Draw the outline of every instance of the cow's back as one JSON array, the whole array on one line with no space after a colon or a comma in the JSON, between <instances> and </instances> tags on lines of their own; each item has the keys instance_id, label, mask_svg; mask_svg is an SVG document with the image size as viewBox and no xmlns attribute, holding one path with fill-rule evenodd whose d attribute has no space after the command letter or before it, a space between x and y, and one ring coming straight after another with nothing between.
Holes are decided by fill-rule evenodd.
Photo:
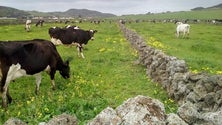
<instances>
[{"instance_id":1,"label":"cow's back","mask_svg":"<svg viewBox=\"0 0 222 125\"><path fill-rule=\"evenodd\" d=\"M81 43L82 44L87 44L91 37L90 36L89 31L81 30L83 29L79 29L75 31L75 33L77 37L77 42Z\"/></svg>"},{"instance_id":2,"label":"cow's back","mask_svg":"<svg viewBox=\"0 0 222 125\"><path fill-rule=\"evenodd\" d=\"M1 55L1 60L6 60L7 58L7 61L0 61L3 63L7 63L6 65L10 66L12 64L20 64L22 69L25 69L28 75L29 74L34 74L40 72L45 69L48 65L55 65L56 61L61 60L61 58L58 53L54 45L49 41L38 39L33 39L35 40L25 41L13 41L4 43L3 42L4 46L2 50L3 52Z\"/></svg>"}]
</instances>

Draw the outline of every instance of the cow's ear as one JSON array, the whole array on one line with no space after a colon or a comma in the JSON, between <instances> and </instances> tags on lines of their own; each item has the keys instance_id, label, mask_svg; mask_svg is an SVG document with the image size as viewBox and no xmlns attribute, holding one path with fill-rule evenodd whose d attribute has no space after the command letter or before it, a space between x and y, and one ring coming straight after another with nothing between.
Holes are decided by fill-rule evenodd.
<instances>
[{"instance_id":1,"label":"cow's ear","mask_svg":"<svg viewBox=\"0 0 222 125\"><path fill-rule=\"evenodd\" d=\"M32 51L34 46L34 44L33 43L30 43L26 44L23 46L26 51Z\"/></svg>"}]
</instances>

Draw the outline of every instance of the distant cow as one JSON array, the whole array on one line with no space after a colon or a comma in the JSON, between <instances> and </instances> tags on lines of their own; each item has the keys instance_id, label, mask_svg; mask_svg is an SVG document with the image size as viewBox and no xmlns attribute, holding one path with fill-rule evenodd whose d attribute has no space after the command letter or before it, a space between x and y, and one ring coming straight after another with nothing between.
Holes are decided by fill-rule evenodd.
<instances>
[{"instance_id":1,"label":"distant cow","mask_svg":"<svg viewBox=\"0 0 222 125\"><path fill-rule=\"evenodd\" d=\"M188 24L184 24L181 22L177 22L176 25L177 23L176 31L176 35L178 39L180 35L180 33L183 33L183 38L188 37L190 28L190 25Z\"/></svg>"},{"instance_id":2,"label":"distant cow","mask_svg":"<svg viewBox=\"0 0 222 125\"><path fill-rule=\"evenodd\" d=\"M33 21L29 20L26 20L25 27L25 29L28 33L31 29L31 22Z\"/></svg>"},{"instance_id":3,"label":"distant cow","mask_svg":"<svg viewBox=\"0 0 222 125\"><path fill-rule=\"evenodd\" d=\"M40 25L42 28L44 21L45 20L38 20L36 24L36 27Z\"/></svg>"},{"instance_id":4,"label":"distant cow","mask_svg":"<svg viewBox=\"0 0 222 125\"><path fill-rule=\"evenodd\" d=\"M55 45L64 44L73 44L77 46L78 50L78 55L80 55L81 53L82 58L85 58L83 54L83 45L86 45L90 39L93 40L94 38L94 33L98 32L96 31L98 30L87 30L79 29L78 27L74 26L68 26L70 27L61 28L57 27L49 28L49 30L48 32L51 38L51 42L55 44Z\"/></svg>"},{"instance_id":5,"label":"distant cow","mask_svg":"<svg viewBox=\"0 0 222 125\"><path fill-rule=\"evenodd\" d=\"M0 91L2 94L2 106L7 109L7 100L10 104L12 100L12 98L9 93L9 85L10 81L23 76L30 75L34 75L36 79L36 91L35 89L36 94L38 93L40 84L41 82L41 72L45 70L49 73L53 89L55 89L55 86L54 77L57 69L64 78L69 78L70 74L69 71L70 73L69 61L64 62L57 51L55 46L49 41L38 39L33 39L35 40L19 41L12 41L6 42L0 41L0 70L1 86Z\"/></svg>"}]
</instances>

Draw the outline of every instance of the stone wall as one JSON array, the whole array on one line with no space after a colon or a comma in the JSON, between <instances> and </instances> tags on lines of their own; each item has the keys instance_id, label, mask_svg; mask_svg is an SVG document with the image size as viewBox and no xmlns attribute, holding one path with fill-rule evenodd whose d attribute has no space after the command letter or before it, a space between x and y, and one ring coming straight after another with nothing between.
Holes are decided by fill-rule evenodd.
<instances>
[{"instance_id":1,"label":"stone wall","mask_svg":"<svg viewBox=\"0 0 222 125\"><path fill-rule=\"evenodd\" d=\"M126 26L120 23L120 27L126 38L129 41L133 48L137 50L139 54L139 58L138 62L146 67L146 73L153 81L157 82L163 86L167 91L170 97L177 101L180 106L177 113L181 118L189 124L218 124L222 124L222 80L222 75L211 75L203 73L194 74L189 71L185 61L172 56L168 56L160 50L155 49L147 45L144 39L135 32L125 27Z\"/></svg>"}]
</instances>

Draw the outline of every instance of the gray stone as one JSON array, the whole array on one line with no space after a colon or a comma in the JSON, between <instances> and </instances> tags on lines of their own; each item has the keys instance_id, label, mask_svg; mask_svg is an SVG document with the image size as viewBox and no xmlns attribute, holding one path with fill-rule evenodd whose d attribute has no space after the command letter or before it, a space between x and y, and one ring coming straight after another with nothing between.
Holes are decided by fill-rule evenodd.
<instances>
[{"instance_id":1,"label":"gray stone","mask_svg":"<svg viewBox=\"0 0 222 125\"><path fill-rule=\"evenodd\" d=\"M127 125L147 125L151 124L158 125L164 125L165 123L165 111L164 106L160 101L153 99L149 97L141 96L137 96L137 97L129 99L123 104L119 106L118 106L116 110L120 118L121 116L122 120L122 124Z\"/></svg>"},{"instance_id":2,"label":"gray stone","mask_svg":"<svg viewBox=\"0 0 222 125\"><path fill-rule=\"evenodd\" d=\"M192 124L199 120L200 116L200 112L199 114L198 110L195 105L190 102L186 102L186 103L179 107L179 108L177 112L180 117L189 124Z\"/></svg>"},{"instance_id":3,"label":"gray stone","mask_svg":"<svg viewBox=\"0 0 222 125\"><path fill-rule=\"evenodd\" d=\"M105 109L92 120L86 125L120 125L121 123L121 119L117 114L115 110L109 107L108 107Z\"/></svg>"},{"instance_id":4,"label":"gray stone","mask_svg":"<svg viewBox=\"0 0 222 125\"><path fill-rule=\"evenodd\" d=\"M193 92L191 92L186 96L186 100L184 101L189 101L193 103L197 103L200 98L198 95Z\"/></svg>"},{"instance_id":5,"label":"gray stone","mask_svg":"<svg viewBox=\"0 0 222 125\"><path fill-rule=\"evenodd\" d=\"M189 125L177 115L173 113L171 113L167 115L166 124L169 125Z\"/></svg>"},{"instance_id":6,"label":"gray stone","mask_svg":"<svg viewBox=\"0 0 222 125\"><path fill-rule=\"evenodd\" d=\"M45 125L78 125L78 121L76 117L74 116L72 116L64 113L62 114L54 117Z\"/></svg>"},{"instance_id":7,"label":"gray stone","mask_svg":"<svg viewBox=\"0 0 222 125\"><path fill-rule=\"evenodd\" d=\"M209 122L214 125L221 125L222 123L222 111L218 111L216 112L212 112L204 113L202 116L203 119Z\"/></svg>"},{"instance_id":8,"label":"gray stone","mask_svg":"<svg viewBox=\"0 0 222 125\"><path fill-rule=\"evenodd\" d=\"M7 120L4 124L5 125L27 125L27 124L19 119L15 118L11 118Z\"/></svg>"}]
</instances>

